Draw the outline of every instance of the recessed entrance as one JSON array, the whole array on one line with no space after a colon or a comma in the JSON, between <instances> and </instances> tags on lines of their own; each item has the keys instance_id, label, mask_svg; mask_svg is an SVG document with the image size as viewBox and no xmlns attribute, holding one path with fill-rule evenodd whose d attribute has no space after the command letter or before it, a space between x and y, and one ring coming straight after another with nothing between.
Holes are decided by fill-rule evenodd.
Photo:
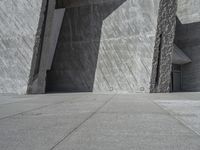
<instances>
[{"instance_id":1,"label":"recessed entrance","mask_svg":"<svg viewBox=\"0 0 200 150\"><path fill-rule=\"evenodd\" d=\"M175 92L180 92L181 90L181 65L173 65L172 68L172 91Z\"/></svg>"}]
</instances>

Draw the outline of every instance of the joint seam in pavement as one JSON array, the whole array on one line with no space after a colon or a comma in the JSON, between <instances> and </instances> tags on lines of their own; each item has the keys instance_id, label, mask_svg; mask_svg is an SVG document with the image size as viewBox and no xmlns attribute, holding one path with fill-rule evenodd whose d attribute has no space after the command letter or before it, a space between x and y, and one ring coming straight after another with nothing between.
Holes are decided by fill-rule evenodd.
<instances>
[{"instance_id":1,"label":"joint seam in pavement","mask_svg":"<svg viewBox=\"0 0 200 150\"><path fill-rule=\"evenodd\" d=\"M64 101L64 100L59 102L48 104L49 105L45 105L35 108L25 111L11 115L0 118L0 120L2 120L13 117L24 114L30 112L41 109L49 107L55 105L57 105L65 103L66 101ZM71 98L73 99L69 99L72 100L76 98ZM83 97L78 97L81 98Z\"/></svg>"},{"instance_id":2,"label":"joint seam in pavement","mask_svg":"<svg viewBox=\"0 0 200 150\"><path fill-rule=\"evenodd\" d=\"M107 98L109 99L105 102L93 112L85 119L73 129L69 132L66 134L68 135L65 135L62 139L61 137L61 141L60 139L52 148L49 149L52 150L53 150L66 139L68 138L75 132L85 123L90 119L98 112L106 105L118 94L116 94L114 95L109 98Z\"/></svg>"},{"instance_id":3,"label":"joint seam in pavement","mask_svg":"<svg viewBox=\"0 0 200 150\"><path fill-rule=\"evenodd\" d=\"M167 110L161 106L156 102L153 100L152 100L154 104L161 108L163 110L169 115L176 120L182 125L188 129L193 133L197 135L198 136L200 136L200 133L196 131L191 127L185 124L185 121L179 118L175 117L176 114L172 111L168 110Z\"/></svg>"},{"instance_id":4,"label":"joint seam in pavement","mask_svg":"<svg viewBox=\"0 0 200 150\"><path fill-rule=\"evenodd\" d=\"M65 102L62 102L64 101L56 103L55 103L47 105L44 105L40 107L35 108L25 111L15 114L7 116L0 118L0 120L1 120L13 117L27 113L33 111L45 108L53 105L57 105Z\"/></svg>"},{"instance_id":5,"label":"joint seam in pavement","mask_svg":"<svg viewBox=\"0 0 200 150\"><path fill-rule=\"evenodd\" d=\"M33 99L22 99L24 100L19 99L19 100L13 102L1 103L0 106L1 108L1 106L13 104L26 102L27 101L31 101Z\"/></svg>"}]
</instances>

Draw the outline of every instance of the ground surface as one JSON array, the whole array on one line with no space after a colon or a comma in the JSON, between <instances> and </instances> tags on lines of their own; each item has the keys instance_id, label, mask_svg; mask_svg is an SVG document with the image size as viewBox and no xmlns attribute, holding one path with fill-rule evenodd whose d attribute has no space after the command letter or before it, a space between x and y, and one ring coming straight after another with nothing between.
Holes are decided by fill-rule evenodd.
<instances>
[{"instance_id":1,"label":"ground surface","mask_svg":"<svg viewBox=\"0 0 200 150\"><path fill-rule=\"evenodd\" d=\"M63 94L41 95L26 96L4 95L0 95L0 150L200 150L200 93L154 94L115 95L103 95L84 93L86 94Z\"/></svg>"}]
</instances>

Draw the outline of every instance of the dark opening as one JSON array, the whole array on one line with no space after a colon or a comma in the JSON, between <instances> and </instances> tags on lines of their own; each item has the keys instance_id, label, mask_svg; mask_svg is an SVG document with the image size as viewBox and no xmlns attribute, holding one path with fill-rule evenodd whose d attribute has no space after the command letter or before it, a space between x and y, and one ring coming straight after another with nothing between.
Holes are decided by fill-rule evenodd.
<instances>
[{"instance_id":1,"label":"dark opening","mask_svg":"<svg viewBox=\"0 0 200 150\"><path fill-rule=\"evenodd\" d=\"M182 63L179 64L173 65L172 78L173 89L171 90L174 92L181 92L179 91L186 92L195 92L200 91L200 22L195 22L187 23L181 22L181 21L177 16L177 21L175 37L175 45L192 61L190 62ZM178 65L178 72L177 69L177 65Z\"/></svg>"},{"instance_id":2,"label":"dark opening","mask_svg":"<svg viewBox=\"0 0 200 150\"><path fill-rule=\"evenodd\" d=\"M173 63L172 68L172 91L175 92L181 92L181 65L174 65Z\"/></svg>"},{"instance_id":3,"label":"dark opening","mask_svg":"<svg viewBox=\"0 0 200 150\"><path fill-rule=\"evenodd\" d=\"M156 76L155 80L156 86L158 85L159 81L160 67L161 55L162 41L162 35L161 33L159 37L161 38L159 38L160 40L158 52L158 58L157 63L158 61L157 65Z\"/></svg>"}]
</instances>

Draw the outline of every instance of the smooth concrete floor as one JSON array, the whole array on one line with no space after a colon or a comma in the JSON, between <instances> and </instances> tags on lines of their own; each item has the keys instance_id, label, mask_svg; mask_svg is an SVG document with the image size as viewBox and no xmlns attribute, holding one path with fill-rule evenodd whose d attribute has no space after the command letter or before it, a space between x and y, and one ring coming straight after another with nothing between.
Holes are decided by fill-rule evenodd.
<instances>
[{"instance_id":1,"label":"smooth concrete floor","mask_svg":"<svg viewBox=\"0 0 200 150\"><path fill-rule=\"evenodd\" d=\"M76 93L72 94L60 94L19 96L15 95L0 95L0 150L200 150L200 93L184 93L162 94L139 94L125 95L115 94L111 95L107 94Z\"/></svg>"}]
</instances>

